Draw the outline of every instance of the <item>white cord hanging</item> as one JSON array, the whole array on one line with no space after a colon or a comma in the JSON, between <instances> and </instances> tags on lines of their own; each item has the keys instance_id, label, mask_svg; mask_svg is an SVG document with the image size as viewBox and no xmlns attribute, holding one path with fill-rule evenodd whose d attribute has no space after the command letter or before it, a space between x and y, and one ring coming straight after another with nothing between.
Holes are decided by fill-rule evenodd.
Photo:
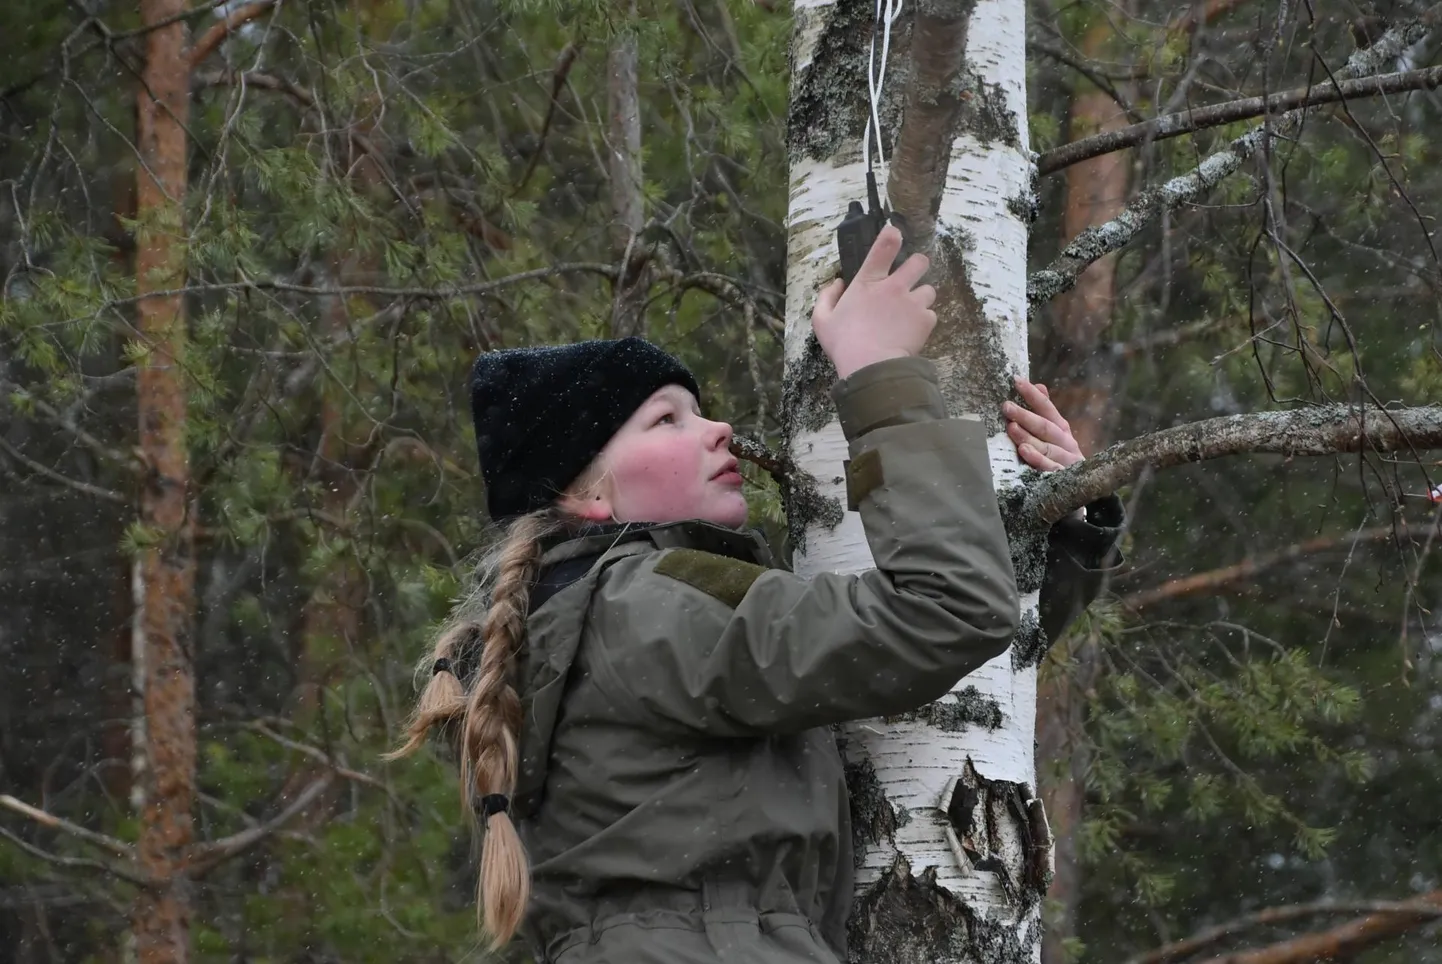
<instances>
[{"instance_id":1,"label":"white cord hanging","mask_svg":"<svg viewBox=\"0 0 1442 964\"><path fill-rule=\"evenodd\" d=\"M884 174L886 161L880 135L879 102L884 83L889 54L890 28L901 12L904 0L876 0L875 21L881 28L883 37L881 63L878 71L876 63L876 28L872 32L868 62L868 82L870 114L863 136L863 158L868 170L872 168L870 149L874 132L877 149L878 184L884 200L886 180Z\"/></svg>"}]
</instances>

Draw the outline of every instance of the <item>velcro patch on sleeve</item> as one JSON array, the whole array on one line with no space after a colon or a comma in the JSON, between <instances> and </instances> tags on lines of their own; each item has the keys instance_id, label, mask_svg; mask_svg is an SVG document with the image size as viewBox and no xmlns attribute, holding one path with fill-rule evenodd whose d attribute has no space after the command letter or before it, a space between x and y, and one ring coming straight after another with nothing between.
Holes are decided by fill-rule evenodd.
<instances>
[{"instance_id":1,"label":"velcro patch on sleeve","mask_svg":"<svg viewBox=\"0 0 1442 964\"><path fill-rule=\"evenodd\" d=\"M717 599L732 608L738 606L753 583L767 570L763 567L725 556L688 548L682 548L667 552L654 568L656 572L687 584Z\"/></svg>"},{"instance_id":2,"label":"velcro patch on sleeve","mask_svg":"<svg viewBox=\"0 0 1442 964\"><path fill-rule=\"evenodd\" d=\"M871 491L884 484L884 479L880 454L876 449L869 449L854 459L845 462L845 468L848 510L858 511L862 501Z\"/></svg>"}]
</instances>

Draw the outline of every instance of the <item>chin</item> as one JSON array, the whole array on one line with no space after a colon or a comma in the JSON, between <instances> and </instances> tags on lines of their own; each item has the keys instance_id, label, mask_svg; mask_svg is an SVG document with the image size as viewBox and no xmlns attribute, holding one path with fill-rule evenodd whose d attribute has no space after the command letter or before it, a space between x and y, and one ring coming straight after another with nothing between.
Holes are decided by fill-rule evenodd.
<instances>
[{"instance_id":1,"label":"chin","mask_svg":"<svg viewBox=\"0 0 1442 964\"><path fill-rule=\"evenodd\" d=\"M735 498L734 503L718 506L716 510L708 514L707 521L730 528L739 529L746 525L749 514L748 506L743 496L738 493Z\"/></svg>"}]
</instances>

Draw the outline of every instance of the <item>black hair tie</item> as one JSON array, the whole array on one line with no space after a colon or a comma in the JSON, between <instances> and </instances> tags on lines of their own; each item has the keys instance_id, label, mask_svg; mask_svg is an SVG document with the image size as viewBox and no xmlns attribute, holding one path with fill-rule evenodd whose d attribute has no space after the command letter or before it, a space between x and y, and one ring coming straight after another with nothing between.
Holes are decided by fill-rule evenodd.
<instances>
[{"instance_id":1,"label":"black hair tie","mask_svg":"<svg viewBox=\"0 0 1442 964\"><path fill-rule=\"evenodd\" d=\"M448 672L454 675L451 660L444 657L435 660L433 664L433 676L443 672Z\"/></svg>"},{"instance_id":2,"label":"black hair tie","mask_svg":"<svg viewBox=\"0 0 1442 964\"><path fill-rule=\"evenodd\" d=\"M476 806L481 812L484 820L495 814L508 812L510 803L508 795L503 794L489 794L480 798Z\"/></svg>"}]
</instances>

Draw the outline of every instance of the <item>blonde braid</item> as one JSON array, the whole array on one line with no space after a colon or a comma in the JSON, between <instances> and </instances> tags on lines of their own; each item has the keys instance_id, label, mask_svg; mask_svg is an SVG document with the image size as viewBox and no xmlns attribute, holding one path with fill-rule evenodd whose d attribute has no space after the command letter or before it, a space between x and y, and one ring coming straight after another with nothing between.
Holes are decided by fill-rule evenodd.
<instances>
[{"instance_id":1,"label":"blonde braid","mask_svg":"<svg viewBox=\"0 0 1442 964\"><path fill-rule=\"evenodd\" d=\"M473 812L483 798L497 794L509 798L516 786L518 767L518 736L522 720L521 701L514 684L517 658L523 644L530 592L541 559L541 538L549 524L545 516L531 515L516 521L501 551L496 582L483 628L483 644L478 676L469 696L462 726L462 791ZM508 810L482 815L484 838L478 889L478 914L496 949L510 940L521 922L529 898L530 876L526 855Z\"/></svg>"},{"instance_id":2,"label":"blonde braid","mask_svg":"<svg viewBox=\"0 0 1442 964\"><path fill-rule=\"evenodd\" d=\"M537 577L544 538L567 525L569 521L553 508L518 517L477 567L477 583L457 605L420 670L431 674L406 729L406 743L386 756L391 759L408 755L421 747L432 729L459 724L462 801L481 823L483 843L477 901L479 918L496 949L511 939L524 915L530 892L529 866L517 830L506 809L484 817L477 809L484 798L499 794L509 798L515 789L519 764L518 738L522 720L521 701L514 682L518 657L524 644L531 587ZM464 662L472 665L479 654L479 667L473 672L463 671ZM434 671L437 661L445 659L444 668Z\"/></svg>"}]
</instances>

